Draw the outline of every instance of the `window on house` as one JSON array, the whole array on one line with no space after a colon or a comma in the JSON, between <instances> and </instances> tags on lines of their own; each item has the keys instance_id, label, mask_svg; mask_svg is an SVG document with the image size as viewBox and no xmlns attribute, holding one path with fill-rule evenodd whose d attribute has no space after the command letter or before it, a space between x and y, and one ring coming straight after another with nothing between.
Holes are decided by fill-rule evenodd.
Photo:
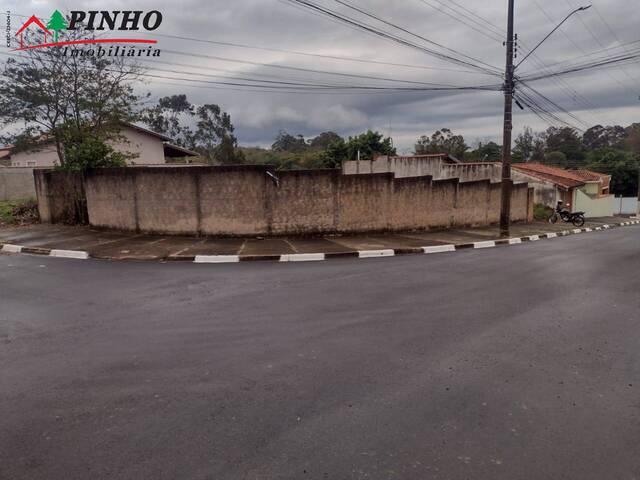
<instances>
[{"instance_id":1,"label":"window on house","mask_svg":"<svg viewBox=\"0 0 640 480\"><path fill-rule=\"evenodd\" d=\"M31 167L32 166L36 166L36 162L34 161L28 161L27 164L27 166Z\"/></svg>"}]
</instances>

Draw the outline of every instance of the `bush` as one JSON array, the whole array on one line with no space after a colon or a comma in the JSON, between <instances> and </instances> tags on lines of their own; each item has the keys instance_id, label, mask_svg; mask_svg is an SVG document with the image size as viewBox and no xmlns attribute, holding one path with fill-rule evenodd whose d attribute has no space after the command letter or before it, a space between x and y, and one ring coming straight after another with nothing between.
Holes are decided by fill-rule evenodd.
<instances>
[{"instance_id":1,"label":"bush","mask_svg":"<svg viewBox=\"0 0 640 480\"><path fill-rule=\"evenodd\" d=\"M544 221L548 220L553 213L553 209L552 208L542 204L534 204L534 218L537 220L544 220Z\"/></svg>"}]
</instances>

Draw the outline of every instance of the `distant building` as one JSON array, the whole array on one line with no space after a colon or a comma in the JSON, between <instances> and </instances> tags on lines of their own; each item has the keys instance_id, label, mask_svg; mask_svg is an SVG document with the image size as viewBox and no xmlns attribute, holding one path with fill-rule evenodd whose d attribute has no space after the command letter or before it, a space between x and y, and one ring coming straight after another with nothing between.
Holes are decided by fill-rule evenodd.
<instances>
[{"instance_id":1,"label":"distant building","mask_svg":"<svg viewBox=\"0 0 640 480\"><path fill-rule=\"evenodd\" d=\"M123 153L136 155L127 162L131 165L149 165L164 164L174 158L197 157L197 153L171 143L172 138L129 123L123 123L120 134L125 138L116 142L108 142L115 150ZM58 156L55 146L51 142L42 144L38 149L7 153L11 160L10 167L23 167L44 168L58 166ZM0 149L0 163L2 159L2 149Z\"/></svg>"},{"instance_id":2,"label":"distant building","mask_svg":"<svg viewBox=\"0 0 640 480\"><path fill-rule=\"evenodd\" d=\"M563 201L566 207L572 211L584 211L586 217L602 217L614 215L614 196L610 194L610 188L611 176L583 169L579 170L569 170L537 163L519 163L512 166L514 173L513 178L522 181L526 181L534 188L535 202L551 207L555 207L558 201Z\"/></svg>"}]
</instances>

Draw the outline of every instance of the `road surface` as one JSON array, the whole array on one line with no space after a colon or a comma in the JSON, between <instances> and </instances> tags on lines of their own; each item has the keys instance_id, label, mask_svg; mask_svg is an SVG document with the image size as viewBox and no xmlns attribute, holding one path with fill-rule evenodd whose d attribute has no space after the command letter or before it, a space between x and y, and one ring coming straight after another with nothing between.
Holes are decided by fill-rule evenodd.
<instances>
[{"instance_id":1,"label":"road surface","mask_svg":"<svg viewBox=\"0 0 640 480\"><path fill-rule=\"evenodd\" d=\"M0 479L218 479L640 479L640 226L509 247L435 255L298 264L250 263L231 265L132 263L0 255Z\"/></svg>"}]
</instances>

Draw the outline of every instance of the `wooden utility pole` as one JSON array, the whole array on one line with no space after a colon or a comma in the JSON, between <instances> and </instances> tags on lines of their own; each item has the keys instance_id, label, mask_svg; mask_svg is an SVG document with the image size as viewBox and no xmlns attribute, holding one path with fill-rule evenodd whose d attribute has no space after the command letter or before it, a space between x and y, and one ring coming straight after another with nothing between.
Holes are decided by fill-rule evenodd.
<instances>
[{"instance_id":1,"label":"wooden utility pole","mask_svg":"<svg viewBox=\"0 0 640 480\"><path fill-rule=\"evenodd\" d=\"M504 96L505 100L504 109L502 160L501 193L500 232L501 237L506 238L510 237L510 220L512 181L511 176L511 155L512 119L512 114L514 82L514 66L513 62L514 54L514 0L509 0L506 48L506 64L504 88Z\"/></svg>"}]
</instances>

